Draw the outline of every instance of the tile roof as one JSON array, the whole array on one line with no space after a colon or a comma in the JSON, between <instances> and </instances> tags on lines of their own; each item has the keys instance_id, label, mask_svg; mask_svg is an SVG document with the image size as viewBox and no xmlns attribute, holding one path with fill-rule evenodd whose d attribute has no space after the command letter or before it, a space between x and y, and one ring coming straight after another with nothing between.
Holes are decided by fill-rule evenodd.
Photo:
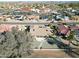
<instances>
[{"instance_id":1,"label":"tile roof","mask_svg":"<svg viewBox=\"0 0 79 59\"><path fill-rule=\"evenodd\" d=\"M69 30L68 27L63 26L65 25L59 25L58 28L59 30L58 31L63 34L67 34Z\"/></svg>"}]
</instances>

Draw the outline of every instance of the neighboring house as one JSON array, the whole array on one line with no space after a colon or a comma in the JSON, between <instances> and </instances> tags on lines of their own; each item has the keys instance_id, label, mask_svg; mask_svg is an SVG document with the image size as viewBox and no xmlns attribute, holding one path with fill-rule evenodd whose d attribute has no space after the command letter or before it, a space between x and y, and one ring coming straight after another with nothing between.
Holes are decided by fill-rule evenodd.
<instances>
[{"instance_id":1,"label":"neighboring house","mask_svg":"<svg viewBox=\"0 0 79 59\"><path fill-rule=\"evenodd\" d=\"M43 25L35 25L30 27L30 31L31 35L35 37L35 39L39 41L40 40L42 40L46 38L44 37L51 35L52 34L51 31L50 27Z\"/></svg>"},{"instance_id":2,"label":"neighboring house","mask_svg":"<svg viewBox=\"0 0 79 59\"><path fill-rule=\"evenodd\" d=\"M24 31L27 27L24 25L15 25L11 24L13 25L9 24L0 24L0 32L5 32L3 31L7 32L8 31L12 31L13 26L14 27L18 29L20 31Z\"/></svg>"},{"instance_id":3,"label":"neighboring house","mask_svg":"<svg viewBox=\"0 0 79 59\"><path fill-rule=\"evenodd\" d=\"M12 19L10 18L6 18L6 21L12 21Z\"/></svg>"},{"instance_id":4,"label":"neighboring house","mask_svg":"<svg viewBox=\"0 0 79 59\"><path fill-rule=\"evenodd\" d=\"M16 25L4 24L0 24L0 32L5 32L3 31L7 32L5 31L11 31L13 27L16 27Z\"/></svg>"},{"instance_id":5,"label":"neighboring house","mask_svg":"<svg viewBox=\"0 0 79 59\"><path fill-rule=\"evenodd\" d=\"M10 18L10 15L0 15L0 20L2 21L6 21L7 18Z\"/></svg>"},{"instance_id":6,"label":"neighboring house","mask_svg":"<svg viewBox=\"0 0 79 59\"><path fill-rule=\"evenodd\" d=\"M69 35L70 30L68 29L75 30L79 30L79 26L69 26L69 27L62 24L61 24L59 25L58 26L58 34L63 35Z\"/></svg>"},{"instance_id":7,"label":"neighboring house","mask_svg":"<svg viewBox=\"0 0 79 59\"><path fill-rule=\"evenodd\" d=\"M79 16L72 16L72 20L74 20L79 21Z\"/></svg>"},{"instance_id":8,"label":"neighboring house","mask_svg":"<svg viewBox=\"0 0 79 59\"><path fill-rule=\"evenodd\" d=\"M29 14L33 12L32 11L30 8L19 8L14 10L10 13L13 15L25 15L29 13Z\"/></svg>"},{"instance_id":9,"label":"neighboring house","mask_svg":"<svg viewBox=\"0 0 79 59\"><path fill-rule=\"evenodd\" d=\"M62 24L61 24L59 25L58 26L58 33L61 35L66 35L68 32L69 30L70 29Z\"/></svg>"},{"instance_id":10,"label":"neighboring house","mask_svg":"<svg viewBox=\"0 0 79 59\"><path fill-rule=\"evenodd\" d=\"M29 12L33 10L32 9L27 7L23 8L21 8L17 9L17 10L25 12Z\"/></svg>"},{"instance_id":11,"label":"neighboring house","mask_svg":"<svg viewBox=\"0 0 79 59\"><path fill-rule=\"evenodd\" d=\"M27 15L27 19L30 20L39 20L39 15Z\"/></svg>"},{"instance_id":12,"label":"neighboring house","mask_svg":"<svg viewBox=\"0 0 79 59\"><path fill-rule=\"evenodd\" d=\"M30 9L35 12L40 13L40 10L38 9L32 8L34 9Z\"/></svg>"}]
</instances>

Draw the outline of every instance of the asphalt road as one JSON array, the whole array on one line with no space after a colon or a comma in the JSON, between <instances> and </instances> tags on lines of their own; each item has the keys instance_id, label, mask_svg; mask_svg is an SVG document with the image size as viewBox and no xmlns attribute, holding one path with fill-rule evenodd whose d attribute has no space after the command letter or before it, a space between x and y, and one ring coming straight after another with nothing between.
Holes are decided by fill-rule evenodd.
<instances>
[{"instance_id":1,"label":"asphalt road","mask_svg":"<svg viewBox=\"0 0 79 59\"><path fill-rule=\"evenodd\" d=\"M1 21L3 22L0 22L0 24L20 24L33 25L42 25L55 24L59 24L63 22L61 22L52 23L48 22L31 22L19 21L18 22L16 21L11 22L13 21L10 22L6 21ZM69 24L79 24L79 22L64 22L65 23L68 25Z\"/></svg>"},{"instance_id":2,"label":"asphalt road","mask_svg":"<svg viewBox=\"0 0 79 59\"><path fill-rule=\"evenodd\" d=\"M16 22L0 22L0 24L19 24L23 25L21 24L26 25L47 25L51 23L47 22L24 22L20 21L18 22L14 21Z\"/></svg>"}]
</instances>

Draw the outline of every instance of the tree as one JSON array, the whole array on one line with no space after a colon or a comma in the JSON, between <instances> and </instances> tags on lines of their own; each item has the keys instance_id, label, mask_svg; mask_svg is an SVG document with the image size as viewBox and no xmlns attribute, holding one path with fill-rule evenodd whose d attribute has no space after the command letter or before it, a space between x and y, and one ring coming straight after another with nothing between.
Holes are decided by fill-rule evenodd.
<instances>
[{"instance_id":1,"label":"tree","mask_svg":"<svg viewBox=\"0 0 79 59\"><path fill-rule=\"evenodd\" d=\"M71 42L72 42L72 40L76 39L74 37L74 33L76 32L70 30L70 33L68 37L67 38L68 42L69 40L69 47Z\"/></svg>"},{"instance_id":2,"label":"tree","mask_svg":"<svg viewBox=\"0 0 79 59\"><path fill-rule=\"evenodd\" d=\"M52 20L53 16L51 15L49 15L48 18L48 20Z\"/></svg>"},{"instance_id":3,"label":"tree","mask_svg":"<svg viewBox=\"0 0 79 59\"><path fill-rule=\"evenodd\" d=\"M58 32L58 27L57 26L53 26L53 30L54 29L53 31L56 35Z\"/></svg>"},{"instance_id":4,"label":"tree","mask_svg":"<svg viewBox=\"0 0 79 59\"><path fill-rule=\"evenodd\" d=\"M0 57L5 57L12 58L17 57L15 58L22 57L29 57L31 55L32 51L31 45L32 41L32 37L30 36L29 32L27 33L24 31L19 31L15 28L12 28L14 29L10 32L0 33Z\"/></svg>"}]
</instances>

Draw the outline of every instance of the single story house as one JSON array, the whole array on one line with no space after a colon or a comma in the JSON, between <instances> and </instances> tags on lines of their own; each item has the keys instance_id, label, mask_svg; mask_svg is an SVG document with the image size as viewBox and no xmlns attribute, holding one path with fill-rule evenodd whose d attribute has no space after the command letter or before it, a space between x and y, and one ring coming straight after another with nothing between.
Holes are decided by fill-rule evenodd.
<instances>
[{"instance_id":1,"label":"single story house","mask_svg":"<svg viewBox=\"0 0 79 59\"><path fill-rule=\"evenodd\" d=\"M16 27L16 25L6 24L0 24L0 32L5 32L3 31L7 32L5 31L11 31L13 27Z\"/></svg>"},{"instance_id":2,"label":"single story house","mask_svg":"<svg viewBox=\"0 0 79 59\"><path fill-rule=\"evenodd\" d=\"M62 24L61 24L59 25L58 26L58 33L61 35L66 35L68 32L69 30L70 29Z\"/></svg>"},{"instance_id":3,"label":"single story house","mask_svg":"<svg viewBox=\"0 0 79 59\"><path fill-rule=\"evenodd\" d=\"M48 27L44 25L34 25L30 27L30 32L32 36L34 36L37 41L39 41L44 40L46 36L48 36L52 34L51 31L50 27Z\"/></svg>"},{"instance_id":4,"label":"single story house","mask_svg":"<svg viewBox=\"0 0 79 59\"><path fill-rule=\"evenodd\" d=\"M27 15L27 19L30 20L39 20L39 15Z\"/></svg>"}]
</instances>

